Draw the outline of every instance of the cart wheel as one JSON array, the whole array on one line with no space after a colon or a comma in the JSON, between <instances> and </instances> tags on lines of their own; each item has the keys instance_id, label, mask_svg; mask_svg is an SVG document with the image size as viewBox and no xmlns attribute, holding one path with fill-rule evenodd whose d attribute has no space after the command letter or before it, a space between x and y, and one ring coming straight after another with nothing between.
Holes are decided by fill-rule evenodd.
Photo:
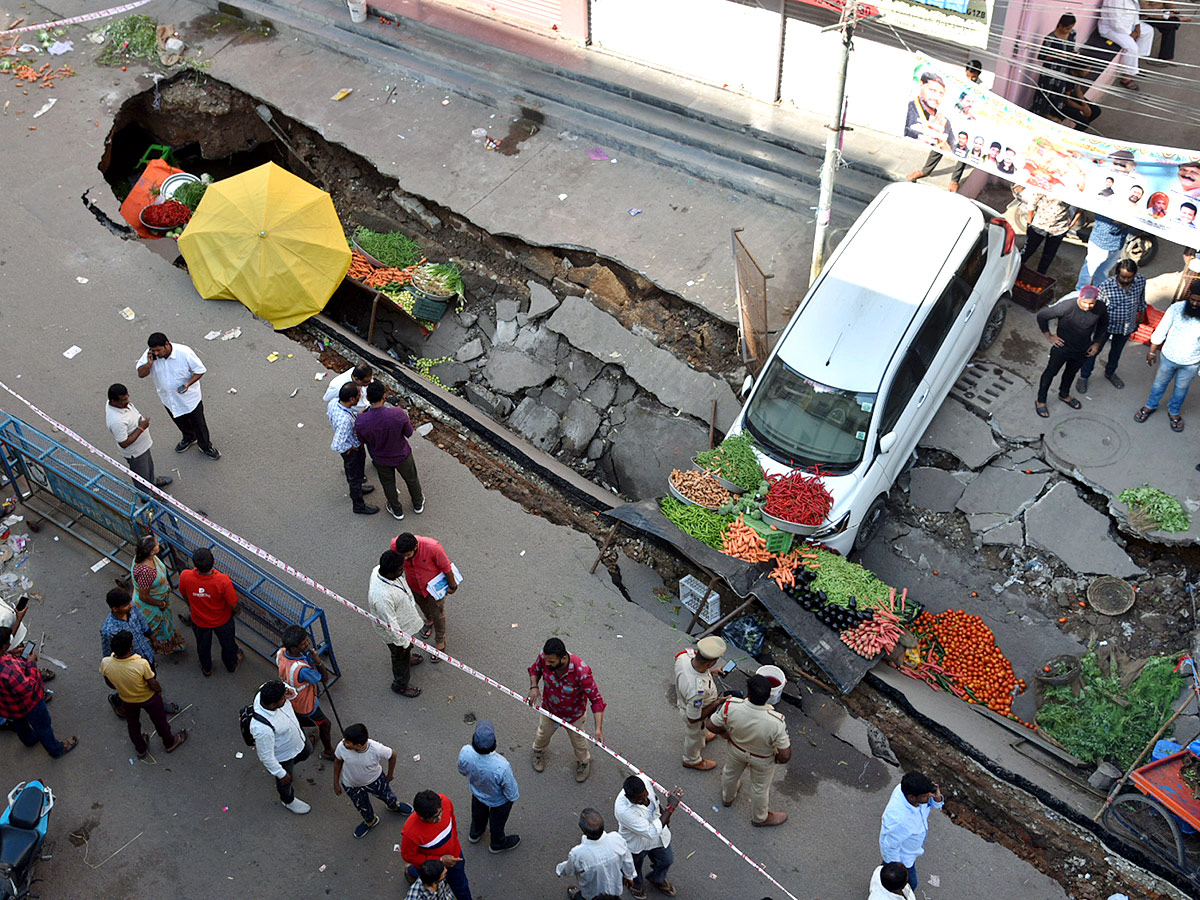
<instances>
[{"instance_id":1,"label":"cart wheel","mask_svg":"<svg viewBox=\"0 0 1200 900\"><path fill-rule=\"evenodd\" d=\"M1183 838L1173 813L1156 800L1136 792L1128 792L1117 797L1105 811L1103 821L1106 827L1118 837L1133 840L1161 858L1181 867L1186 865Z\"/></svg>"}]
</instances>

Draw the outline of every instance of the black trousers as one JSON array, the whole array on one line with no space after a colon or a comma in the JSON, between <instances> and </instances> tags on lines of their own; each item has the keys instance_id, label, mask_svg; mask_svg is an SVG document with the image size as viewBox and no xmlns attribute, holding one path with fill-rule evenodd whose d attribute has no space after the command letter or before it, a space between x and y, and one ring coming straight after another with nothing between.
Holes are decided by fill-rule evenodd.
<instances>
[{"instance_id":1,"label":"black trousers","mask_svg":"<svg viewBox=\"0 0 1200 900\"><path fill-rule=\"evenodd\" d=\"M365 479L365 451L361 445L341 453L345 475L353 505L355 509L360 509L365 505L363 497L363 487Z\"/></svg>"},{"instance_id":2,"label":"black trousers","mask_svg":"<svg viewBox=\"0 0 1200 900\"><path fill-rule=\"evenodd\" d=\"M490 847L497 848L502 846L506 838L505 827L513 805L511 801L495 807L488 806L472 794L471 799L471 812L470 835L474 837L481 837L485 830L490 830Z\"/></svg>"},{"instance_id":3,"label":"black trousers","mask_svg":"<svg viewBox=\"0 0 1200 900\"><path fill-rule=\"evenodd\" d=\"M208 451L212 448L202 400L194 410L181 416L171 415L172 420L180 430L183 440L190 441L198 444L202 450Z\"/></svg>"},{"instance_id":4,"label":"black trousers","mask_svg":"<svg viewBox=\"0 0 1200 900\"><path fill-rule=\"evenodd\" d=\"M1037 402L1042 404L1046 403L1050 386L1056 374L1062 370L1058 394L1063 398L1069 397L1072 382L1086 359L1086 354L1061 347L1053 346L1050 352L1049 361L1041 377L1037 397Z\"/></svg>"},{"instance_id":5,"label":"black trousers","mask_svg":"<svg viewBox=\"0 0 1200 900\"><path fill-rule=\"evenodd\" d=\"M943 157L943 155L938 149L933 149L929 153L925 162L920 171L926 177L932 174ZM956 165L952 173L951 182L960 183L967 167L967 163L960 160Z\"/></svg>"},{"instance_id":6,"label":"black trousers","mask_svg":"<svg viewBox=\"0 0 1200 900\"><path fill-rule=\"evenodd\" d=\"M312 743L306 739L304 747L296 757L286 761L280 761L280 764L288 775L292 775L296 763L305 761L310 756L314 749ZM295 799L294 784L294 779L284 786L277 777L276 782L276 788L282 803L289 804Z\"/></svg>"},{"instance_id":7,"label":"black trousers","mask_svg":"<svg viewBox=\"0 0 1200 900\"><path fill-rule=\"evenodd\" d=\"M1115 374L1123 351L1130 337L1125 335L1107 334L1101 340L1101 351L1106 341L1111 342L1108 356L1104 371L1106 376L1111 376ZM1086 358L1080 370L1080 377L1089 378L1094 370L1096 361L1099 357L1099 350L1096 356Z\"/></svg>"},{"instance_id":8,"label":"black trousers","mask_svg":"<svg viewBox=\"0 0 1200 900\"><path fill-rule=\"evenodd\" d=\"M1147 23L1153 26L1161 35L1158 59L1167 61L1174 59L1175 53L1176 32L1180 27L1180 21L1176 19L1146 19Z\"/></svg>"},{"instance_id":9,"label":"black trousers","mask_svg":"<svg viewBox=\"0 0 1200 900\"><path fill-rule=\"evenodd\" d=\"M237 667L237 649L235 620L231 617L225 624L214 628L208 628L192 625L197 647L197 656L203 672L211 672L213 667L212 656L212 638L216 635L221 651L221 659L227 670L232 673Z\"/></svg>"},{"instance_id":10,"label":"black trousers","mask_svg":"<svg viewBox=\"0 0 1200 900\"><path fill-rule=\"evenodd\" d=\"M1037 268L1037 272L1043 275L1047 273L1067 233L1059 235L1051 235L1031 227L1027 232L1025 244L1022 250L1021 260L1024 265L1044 242L1044 247Z\"/></svg>"},{"instance_id":11,"label":"black trousers","mask_svg":"<svg viewBox=\"0 0 1200 900\"><path fill-rule=\"evenodd\" d=\"M390 652L393 678L392 689L398 691L409 687L411 667L411 656L412 646L403 647L393 644L387 644Z\"/></svg>"}]
</instances>

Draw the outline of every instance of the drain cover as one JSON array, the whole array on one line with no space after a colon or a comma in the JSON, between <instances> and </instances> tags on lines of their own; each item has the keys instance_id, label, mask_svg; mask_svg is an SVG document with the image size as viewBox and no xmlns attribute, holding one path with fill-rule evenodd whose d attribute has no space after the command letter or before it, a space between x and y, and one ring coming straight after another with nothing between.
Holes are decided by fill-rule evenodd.
<instances>
[{"instance_id":1,"label":"drain cover","mask_svg":"<svg viewBox=\"0 0 1200 900\"><path fill-rule=\"evenodd\" d=\"M1114 616L1123 614L1133 606L1135 597L1134 589L1124 580L1111 576L1103 576L1094 580L1088 587L1086 592L1089 603L1094 610L1105 615Z\"/></svg>"},{"instance_id":2,"label":"drain cover","mask_svg":"<svg viewBox=\"0 0 1200 900\"><path fill-rule=\"evenodd\" d=\"M1125 431L1110 420L1085 414L1071 416L1057 423L1045 434L1046 447L1058 458L1070 466L1080 468L1106 466L1123 459L1129 451L1130 442Z\"/></svg>"},{"instance_id":3,"label":"drain cover","mask_svg":"<svg viewBox=\"0 0 1200 900\"><path fill-rule=\"evenodd\" d=\"M950 395L985 415L990 415L993 410L998 407L1008 391L1022 383L1002 368L991 364L979 363L970 363L951 389Z\"/></svg>"}]
</instances>

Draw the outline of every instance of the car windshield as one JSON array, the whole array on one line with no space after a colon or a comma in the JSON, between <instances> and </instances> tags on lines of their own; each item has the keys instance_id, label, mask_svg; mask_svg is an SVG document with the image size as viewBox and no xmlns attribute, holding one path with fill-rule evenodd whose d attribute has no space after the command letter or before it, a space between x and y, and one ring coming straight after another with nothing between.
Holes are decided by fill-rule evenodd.
<instances>
[{"instance_id":1,"label":"car windshield","mask_svg":"<svg viewBox=\"0 0 1200 900\"><path fill-rule=\"evenodd\" d=\"M795 467L819 466L828 472L849 472L862 460L876 394L854 392L825 385L804 376L776 359L770 367L747 409L744 420L747 428L763 450L778 461Z\"/></svg>"}]
</instances>

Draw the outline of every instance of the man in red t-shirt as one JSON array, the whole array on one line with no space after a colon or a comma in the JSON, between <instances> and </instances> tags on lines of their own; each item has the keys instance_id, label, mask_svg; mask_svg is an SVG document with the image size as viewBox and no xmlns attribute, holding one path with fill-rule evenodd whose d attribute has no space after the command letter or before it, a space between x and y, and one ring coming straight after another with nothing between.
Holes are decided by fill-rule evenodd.
<instances>
[{"instance_id":1,"label":"man in red t-shirt","mask_svg":"<svg viewBox=\"0 0 1200 900\"><path fill-rule=\"evenodd\" d=\"M468 883L452 802L444 795L430 790L423 790L414 796L413 805L414 813L408 817L402 829L400 854L408 865L406 871L410 884L418 877L417 868L428 859L439 859L446 867L446 881L457 900L473 900Z\"/></svg>"},{"instance_id":2,"label":"man in red t-shirt","mask_svg":"<svg viewBox=\"0 0 1200 900\"><path fill-rule=\"evenodd\" d=\"M455 593L458 586L450 559L441 544L433 538L403 533L392 541L390 548L404 556L405 576L413 595L425 618L426 626L422 633L427 638L434 631L437 649L444 650L446 646L446 627L445 598L436 599L428 593L427 584L441 573L447 578L447 594ZM430 654L430 663L440 662L440 657Z\"/></svg>"},{"instance_id":3,"label":"man in red t-shirt","mask_svg":"<svg viewBox=\"0 0 1200 900\"><path fill-rule=\"evenodd\" d=\"M203 675L212 675L212 638L215 633L220 646L222 662L230 673L235 672L244 657L236 642L234 614L237 610L238 598L230 577L215 570L213 553L207 548L199 548L191 554L195 568L183 571L179 577L179 591L189 606L197 647L197 653Z\"/></svg>"}]
</instances>

